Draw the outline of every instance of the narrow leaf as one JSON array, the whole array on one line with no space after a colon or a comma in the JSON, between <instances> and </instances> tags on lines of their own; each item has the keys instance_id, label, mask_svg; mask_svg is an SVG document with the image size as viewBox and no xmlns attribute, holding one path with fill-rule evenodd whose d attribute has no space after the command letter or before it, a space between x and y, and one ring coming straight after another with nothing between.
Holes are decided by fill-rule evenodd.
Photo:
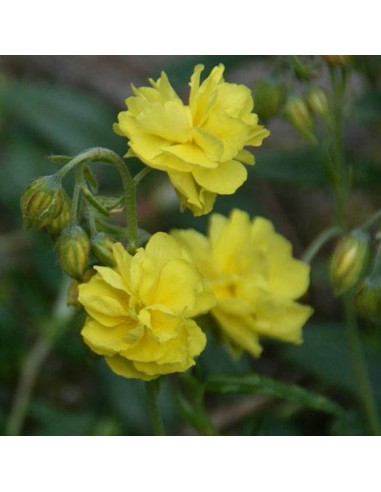
<instances>
[{"instance_id":1,"label":"narrow leaf","mask_svg":"<svg viewBox=\"0 0 381 492\"><path fill-rule=\"evenodd\" d=\"M51 155L46 158L50 161L57 164L65 164L69 162L73 159L73 157L64 155Z\"/></svg>"},{"instance_id":2,"label":"narrow leaf","mask_svg":"<svg viewBox=\"0 0 381 492\"><path fill-rule=\"evenodd\" d=\"M275 380L271 378L257 374L250 374L241 376L219 376L211 377L206 383L206 390L211 392L224 394L235 393L257 393L268 396L285 399L300 404L300 405L336 415L342 414L342 410L340 406L323 396L295 385Z\"/></svg>"}]
</instances>

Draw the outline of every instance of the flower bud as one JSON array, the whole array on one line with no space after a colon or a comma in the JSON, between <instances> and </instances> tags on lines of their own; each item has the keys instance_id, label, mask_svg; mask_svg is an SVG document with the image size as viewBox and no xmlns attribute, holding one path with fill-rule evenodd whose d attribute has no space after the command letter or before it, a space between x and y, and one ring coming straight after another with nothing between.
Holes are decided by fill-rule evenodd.
<instances>
[{"instance_id":1,"label":"flower bud","mask_svg":"<svg viewBox=\"0 0 381 492\"><path fill-rule=\"evenodd\" d=\"M49 235L55 240L61 233L69 223L71 218L71 201L68 195L65 194L62 209L58 216L51 222L47 225L46 229Z\"/></svg>"},{"instance_id":2,"label":"flower bud","mask_svg":"<svg viewBox=\"0 0 381 492\"><path fill-rule=\"evenodd\" d=\"M285 85L273 79L272 78L258 80L256 83L254 92L255 98L255 110L261 120L265 122L276 115L281 106L285 102L286 94L286 89Z\"/></svg>"},{"instance_id":3,"label":"flower bud","mask_svg":"<svg viewBox=\"0 0 381 492\"><path fill-rule=\"evenodd\" d=\"M324 116L328 114L329 105L328 104L328 100L324 90L319 87L314 87L310 89L305 98L308 108L317 115Z\"/></svg>"},{"instance_id":4,"label":"flower bud","mask_svg":"<svg viewBox=\"0 0 381 492\"><path fill-rule=\"evenodd\" d=\"M103 265L110 266L114 266L115 262L113 254L113 246L114 242L103 232L98 232L91 240L91 245L92 251L99 262Z\"/></svg>"},{"instance_id":5,"label":"flower bud","mask_svg":"<svg viewBox=\"0 0 381 492\"><path fill-rule=\"evenodd\" d=\"M316 139L314 135L314 123L312 117L308 108L305 102L301 98L297 97L292 97L294 98L289 99L286 105L284 112L289 121L294 127L297 130L303 135L311 142L315 143Z\"/></svg>"},{"instance_id":6,"label":"flower bud","mask_svg":"<svg viewBox=\"0 0 381 492\"><path fill-rule=\"evenodd\" d=\"M340 295L357 283L364 271L368 263L369 257L369 235L364 231L357 229L352 232L341 239L335 249L330 262L330 271L331 281L336 295Z\"/></svg>"},{"instance_id":7,"label":"flower bud","mask_svg":"<svg viewBox=\"0 0 381 492\"><path fill-rule=\"evenodd\" d=\"M359 315L371 321L381 323L381 277L377 277L369 277L360 284L355 294L354 301L355 308Z\"/></svg>"},{"instance_id":8,"label":"flower bud","mask_svg":"<svg viewBox=\"0 0 381 492\"><path fill-rule=\"evenodd\" d=\"M87 233L79 226L69 226L61 234L57 243L57 251L59 263L66 274L81 281L88 264L90 248L90 242Z\"/></svg>"},{"instance_id":9,"label":"flower bud","mask_svg":"<svg viewBox=\"0 0 381 492\"><path fill-rule=\"evenodd\" d=\"M24 190L20 203L25 228L41 229L51 223L60 213L63 206L65 193L60 181L54 175L37 178Z\"/></svg>"}]
</instances>

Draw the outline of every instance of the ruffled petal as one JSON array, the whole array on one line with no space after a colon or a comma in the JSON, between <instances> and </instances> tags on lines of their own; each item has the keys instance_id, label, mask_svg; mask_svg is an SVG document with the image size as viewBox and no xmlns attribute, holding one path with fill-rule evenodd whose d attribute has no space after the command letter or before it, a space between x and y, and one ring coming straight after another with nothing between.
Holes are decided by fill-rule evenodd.
<instances>
[{"instance_id":1,"label":"ruffled petal","mask_svg":"<svg viewBox=\"0 0 381 492\"><path fill-rule=\"evenodd\" d=\"M128 296L119 290L115 289L104 282L97 273L88 283L79 285L78 289L79 293L78 300L84 307L87 313L98 322L106 326L115 326L122 323L128 315Z\"/></svg>"},{"instance_id":2,"label":"ruffled petal","mask_svg":"<svg viewBox=\"0 0 381 492\"><path fill-rule=\"evenodd\" d=\"M221 326L225 334L237 345L250 353L255 357L259 357L262 351L262 347L260 344L258 334L251 329L244 317L238 315L234 315L226 312L222 309L217 308L212 311L212 314Z\"/></svg>"},{"instance_id":3,"label":"ruffled petal","mask_svg":"<svg viewBox=\"0 0 381 492\"><path fill-rule=\"evenodd\" d=\"M82 329L81 334L86 344L96 353L100 355L113 355L118 353L122 350L128 349L131 345L132 340L128 338L128 332L135 327L131 324L125 323L111 327L107 327L88 317L85 324Z\"/></svg>"},{"instance_id":4,"label":"ruffled petal","mask_svg":"<svg viewBox=\"0 0 381 492\"><path fill-rule=\"evenodd\" d=\"M115 373L126 378L137 379L145 381L150 381L160 376L160 374L156 373L150 375L142 371L139 371L132 362L125 358L116 354L115 356L111 357L105 357L106 362L112 370Z\"/></svg>"},{"instance_id":5,"label":"ruffled petal","mask_svg":"<svg viewBox=\"0 0 381 492\"><path fill-rule=\"evenodd\" d=\"M162 150L167 154L172 155L184 161L184 162L192 164L192 166L198 166L208 168L215 168L218 166L218 162L208 159L202 150L198 147L192 143L182 144L169 146Z\"/></svg>"},{"instance_id":6,"label":"ruffled petal","mask_svg":"<svg viewBox=\"0 0 381 492\"><path fill-rule=\"evenodd\" d=\"M220 164L218 168L214 169L194 168L192 173L197 183L208 191L219 194L232 194L247 180L247 172L245 167L238 161L230 161Z\"/></svg>"},{"instance_id":7,"label":"ruffled petal","mask_svg":"<svg viewBox=\"0 0 381 492\"><path fill-rule=\"evenodd\" d=\"M192 130L191 114L189 108L185 107L180 100L171 100L161 104L155 104L150 106L148 110L143 111L136 116L136 124L143 132L154 135L169 141L173 141L181 143L185 143L191 138Z\"/></svg>"}]
</instances>

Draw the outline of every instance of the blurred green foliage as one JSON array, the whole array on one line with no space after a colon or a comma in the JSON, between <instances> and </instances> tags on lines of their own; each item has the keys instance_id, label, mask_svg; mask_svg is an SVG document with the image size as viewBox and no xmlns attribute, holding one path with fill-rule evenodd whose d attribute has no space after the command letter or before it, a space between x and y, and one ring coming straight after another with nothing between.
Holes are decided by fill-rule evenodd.
<instances>
[{"instance_id":1,"label":"blurred green foliage","mask_svg":"<svg viewBox=\"0 0 381 492\"><path fill-rule=\"evenodd\" d=\"M22 77L9 69L0 74L0 288L0 433L5 433L5 423L11 407L23 361L52 314L63 276L56 262L53 245L42 232L27 233L22 230L19 203L21 192L32 178L54 172L58 166L46 160L52 154L73 155L91 146L105 146L122 155L126 152L126 142L111 131L118 110L96 93L40 77ZM313 273L310 303L315 306L315 315L305 330L304 345L297 347L266 341L264 355L257 361L244 354L236 361L212 334L196 368L187 376L173 376L161 386L160 404L169 434L191 432L189 425L199 431L212 434L219 412L228 413L220 432L248 435L362 434L367 432L357 399L352 367L340 314L324 272L327 267L328 247L318 265L323 273ZM83 345L79 332L84 315L78 314L58 339L42 367L22 432L29 435L88 435L151 434L143 383L117 377L103 362ZM320 227L331 223L332 208L325 214L309 201L309 195L321 196L320 205L329 201L328 180L323 167L321 148L304 143L279 115L268 123L273 135L256 154L257 165L250 170L248 182L233 196L218 197L215 211L226 214L235 206L273 219L278 230L286 235L292 230L296 250L300 253ZM381 161L378 142L381 126L381 63L379 57L353 57L356 82L348 106L348 160L353 167L354 189L364 194L357 212L361 215L379 205L373 194L381 184ZM270 73L278 61L270 57L230 56L186 57L162 67L177 88L184 91L194 64L203 63L209 68L220 62L226 65L226 79L234 82L234 69L253 73L252 84L254 88L257 73ZM166 194L166 182L162 176L152 173L143 184L139 200L143 226L151 232L178 227L193 227L206 231L208 218L194 219L189 212L179 213L175 203L165 208L146 199L160 185ZM381 342L380 327L363 323L362 331L368 363L378 402L381 407ZM104 193L119 186L115 178L98 170ZM254 402L257 393L268 396L265 406ZM281 380L269 390L269 380ZM329 411L338 405L343 412Z\"/></svg>"}]
</instances>

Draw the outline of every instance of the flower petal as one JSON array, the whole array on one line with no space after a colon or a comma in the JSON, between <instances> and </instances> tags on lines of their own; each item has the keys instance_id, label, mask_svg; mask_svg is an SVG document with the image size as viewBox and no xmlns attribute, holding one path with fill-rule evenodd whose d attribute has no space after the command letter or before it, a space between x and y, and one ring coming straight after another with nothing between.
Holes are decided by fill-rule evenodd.
<instances>
[{"instance_id":1,"label":"flower petal","mask_svg":"<svg viewBox=\"0 0 381 492\"><path fill-rule=\"evenodd\" d=\"M270 336L284 341L298 344L302 344L302 330L303 326L313 313L313 309L309 306L302 305L293 301L282 301L269 297L263 298L257 303L255 311L256 315L255 326L255 330L259 335Z\"/></svg>"},{"instance_id":2,"label":"flower petal","mask_svg":"<svg viewBox=\"0 0 381 492\"><path fill-rule=\"evenodd\" d=\"M189 108L185 107L180 100L171 100L161 104L155 104L150 106L149 110L143 111L136 116L136 124L143 132L160 137L169 141L173 141L181 143L185 143L191 138L192 130L191 114Z\"/></svg>"},{"instance_id":3,"label":"flower petal","mask_svg":"<svg viewBox=\"0 0 381 492\"><path fill-rule=\"evenodd\" d=\"M126 335L131 328L131 325L125 323L111 327L105 326L90 318L87 318L85 325L82 329L81 334L86 344L96 353L100 355L113 355L120 352L122 350L128 349L131 345L126 339Z\"/></svg>"},{"instance_id":4,"label":"flower petal","mask_svg":"<svg viewBox=\"0 0 381 492\"><path fill-rule=\"evenodd\" d=\"M127 286L120 274L110 267L94 266L94 268L99 274L104 281L112 287L123 291L127 291Z\"/></svg>"},{"instance_id":5,"label":"flower petal","mask_svg":"<svg viewBox=\"0 0 381 492\"><path fill-rule=\"evenodd\" d=\"M87 313L98 322L106 326L115 326L122 323L128 315L128 298L127 294L115 289L102 280L98 273L87 283L79 285L78 289L79 293L78 300L84 307Z\"/></svg>"},{"instance_id":6,"label":"flower petal","mask_svg":"<svg viewBox=\"0 0 381 492\"><path fill-rule=\"evenodd\" d=\"M183 144L168 146L163 149L164 153L173 155L187 163L197 166L208 168L216 168L218 165L218 163L207 158L202 150L198 147L192 143Z\"/></svg>"},{"instance_id":7,"label":"flower petal","mask_svg":"<svg viewBox=\"0 0 381 492\"><path fill-rule=\"evenodd\" d=\"M135 368L134 364L130 361L123 357L118 355L111 357L105 357L106 362L115 374L128 378L137 379L145 381L150 381L158 377L161 374L155 373L157 374L150 375L146 373Z\"/></svg>"},{"instance_id":8,"label":"flower petal","mask_svg":"<svg viewBox=\"0 0 381 492\"><path fill-rule=\"evenodd\" d=\"M248 326L246 318L239 315L233 315L221 309L217 308L212 311L212 314L220 325L228 337L236 344L251 353L254 357L258 357L262 351L262 347L259 342L258 334Z\"/></svg>"},{"instance_id":9,"label":"flower petal","mask_svg":"<svg viewBox=\"0 0 381 492\"><path fill-rule=\"evenodd\" d=\"M192 173L197 183L210 192L221 194L232 194L247 180L247 172L245 167L237 161L232 160L221 164L215 169L209 169L197 168L193 169Z\"/></svg>"}]
</instances>

